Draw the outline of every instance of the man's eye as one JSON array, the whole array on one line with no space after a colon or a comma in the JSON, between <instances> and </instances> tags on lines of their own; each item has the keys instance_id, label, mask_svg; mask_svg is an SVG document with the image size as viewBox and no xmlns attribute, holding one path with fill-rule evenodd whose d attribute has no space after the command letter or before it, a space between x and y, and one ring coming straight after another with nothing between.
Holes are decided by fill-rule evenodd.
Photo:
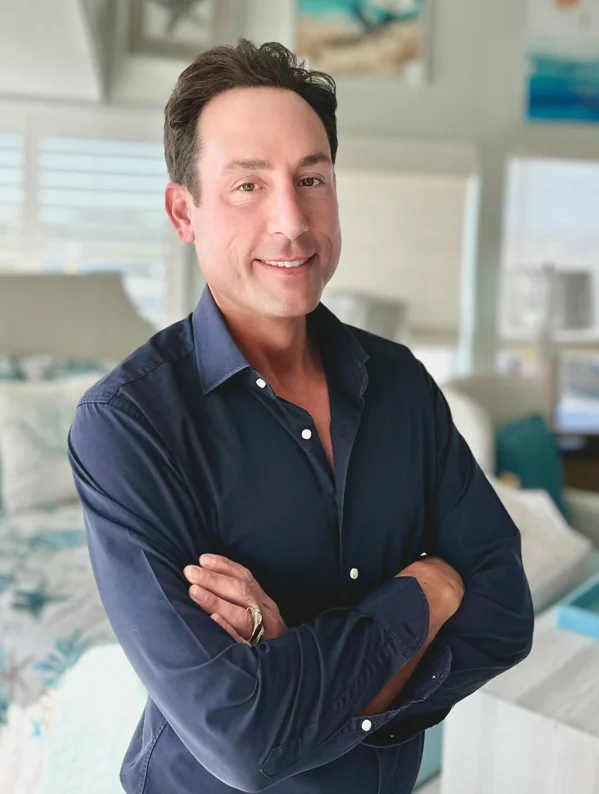
<instances>
[{"instance_id":1,"label":"man's eye","mask_svg":"<svg viewBox=\"0 0 599 794\"><path fill-rule=\"evenodd\" d=\"M242 184L237 189L243 192L251 192L255 189L256 183L251 182L247 182Z\"/></svg>"},{"instance_id":2,"label":"man's eye","mask_svg":"<svg viewBox=\"0 0 599 794\"><path fill-rule=\"evenodd\" d=\"M300 185L307 187L311 187L321 183L321 180L315 177L307 177L300 180Z\"/></svg>"}]
</instances>

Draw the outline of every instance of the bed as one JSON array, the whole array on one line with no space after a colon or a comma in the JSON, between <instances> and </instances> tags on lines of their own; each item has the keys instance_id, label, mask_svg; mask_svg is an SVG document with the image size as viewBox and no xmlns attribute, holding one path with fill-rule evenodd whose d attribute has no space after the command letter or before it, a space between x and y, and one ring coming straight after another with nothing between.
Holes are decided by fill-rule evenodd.
<instances>
[{"instance_id":1,"label":"bed","mask_svg":"<svg viewBox=\"0 0 599 794\"><path fill-rule=\"evenodd\" d=\"M149 338L156 330L138 315L127 296L118 273L77 276L34 274L0 276L0 794L31 794L36 790L44 740L52 717L54 693L63 676L88 649L115 641L96 590L87 553L83 520L66 458L66 436L78 398L116 363Z\"/></svg>"}]
</instances>

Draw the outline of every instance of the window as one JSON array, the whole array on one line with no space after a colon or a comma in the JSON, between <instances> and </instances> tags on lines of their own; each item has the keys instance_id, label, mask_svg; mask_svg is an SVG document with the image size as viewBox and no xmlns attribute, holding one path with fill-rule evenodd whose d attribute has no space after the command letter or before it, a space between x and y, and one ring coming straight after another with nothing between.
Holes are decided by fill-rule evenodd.
<instances>
[{"instance_id":1,"label":"window","mask_svg":"<svg viewBox=\"0 0 599 794\"><path fill-rule=\"evenodd\" d=\"M18 266L21 250L21 226L23 207L23 145L22 136L16 134L0 133L0 272Z\"/></svg>"},{"instance_id":2,"label":"window","mask_svg":"<svg viewBox=\"0 0 599 794\"><path fill-rule=\"evenodd\" d=\"M504 298L501 315L503 340L517 338L519 329L526 336L527 326L533 327L541 312L541 291L529 286L529 295L520 293L521 300L516 301L514 275L526 271L539 271L544 264L551 264L559 271L582 271L587 274L591 285L592 323L584 332L586 352L574 354L564 349L560 357L561 394L556 417L558 427L565 432L579 432L585 428L596 431L599 426L599 262L599 163L556 159L514 158L509 164L507 178L504 254ZM510 371L525 371L534 368L534 349L529 345L527 350L504 348L500 355L500 368Z\"/></svg>"},{"instance_id":3,"label":"window","mask_svg":"<svg viewBox=\"0 0 599 794\"><path fill-rule=\"evenodd\" d=\"M534 159L513 159L509 164L507 178L504 248L504 301L502 311L502 328L504 336L516 335L527 326L527 311L532 319L543 310L538 304L542 290L534 287L534 282L518 282L518 274L540 272L543 266L551 265L558 271L581 271L588 274L591 284L594 324L599 329L599 186L599 163L562 160ZM523 288L523 283L528 285L530 295L515 290ZM519 311L521 328L514 327L518 320Z\"/></svg>"},{"instance_id":4,"label":"window","mask_svg":"<svg viewBox=\"0 0 599 794\"><path fill-rule=\"evenodd\" d=\"M599 274L599 163L566 160L528 159L511 159L508 168L504 259L506 267L539 267L549 262L560 268L587 269Z\"/></svg>"},{"instance_id":5,"label":"window","mask_svg":"<svg viewBox=\"0 0 599 794\"><path fill-rule=\"evenodd\" d=\"M158 126L154 136L145 130L143 121L123 113L119 116L88 113L76 116L65 109L55 113L29 112L21 118L23 133L14 133L10 127L3 132L0 118L0 271L35 271L78 273L105 271L123 272L125 289L141 314L158 328L172 319L173 303L182 303L181 297L167 290L167 272L178 272L181 268L169 267L173 259L182 259L183 247L179 245L164 210L164 189L168 178Z\"/></svg>"},{"instance_id":6,"label":"window","mask_svg":"<svg viewBox=\"0 0 599 794\"><path fill-rule=\"evenodd\" d=\"M40 143L38 209L41 241L41 266L46 271L87 272L117 270L125 272L125 285L144 317L158 325L164 316L165 278L165 263L168 257L169 230L168 219L163 207L164 187L168 179L161 144L57 137L43 137Z\"/></svg>"}]
</instances>

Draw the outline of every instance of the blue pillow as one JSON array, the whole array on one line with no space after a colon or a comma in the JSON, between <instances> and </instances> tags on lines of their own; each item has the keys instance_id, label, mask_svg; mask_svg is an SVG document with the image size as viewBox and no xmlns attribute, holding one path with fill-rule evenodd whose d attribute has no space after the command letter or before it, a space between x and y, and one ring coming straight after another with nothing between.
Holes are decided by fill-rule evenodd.
<instances>
[{"instance_id":1,"label":"blue pillow","mask_svg":"<svg viewBox=\"0 0 599 794\"><path fill-rule=\"evenodd\" d=\"M512 474L516 475L524 489L541 489L547 491L563 515L568 518L564 498L564 479L562 462L555 438L547 424L541 416L530 416L510 423L498 429L496 433L497 475Z\"/></svg>"}]
</instances>

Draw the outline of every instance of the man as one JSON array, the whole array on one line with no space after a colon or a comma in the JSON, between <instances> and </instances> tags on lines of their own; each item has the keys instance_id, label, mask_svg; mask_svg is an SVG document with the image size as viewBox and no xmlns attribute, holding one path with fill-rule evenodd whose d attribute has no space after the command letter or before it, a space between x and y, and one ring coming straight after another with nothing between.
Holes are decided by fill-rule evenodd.
<instances>
[{"instance_id":1,"label":"man","mask_svg":"<svg viewBox=\"0 0 599 794\"><path fill-rule=\"evenodd\" d=\"M275 791L284 794L408 793L413 788L421 758L424 729L441 721L456 702L523 658L530 650L533 621L530 594L521 563L519 534L454 427L444 398L419 362L404 347L343 325L318 302L340 259L340 237L334 170L337 146L335 85L328 76L304 70L283 46L241 43L236 47L219 47L200 56L181 76L165 110L165 152L172 182L166 187L166 209L181 241L194 244L209 286L192 316L157 334L83 397L70 434L71 461L85 516L91 558L99 590L117 636L150 697L122 767L121 779L127 793L168 794Z\"/></svg>"}]
</instances>

